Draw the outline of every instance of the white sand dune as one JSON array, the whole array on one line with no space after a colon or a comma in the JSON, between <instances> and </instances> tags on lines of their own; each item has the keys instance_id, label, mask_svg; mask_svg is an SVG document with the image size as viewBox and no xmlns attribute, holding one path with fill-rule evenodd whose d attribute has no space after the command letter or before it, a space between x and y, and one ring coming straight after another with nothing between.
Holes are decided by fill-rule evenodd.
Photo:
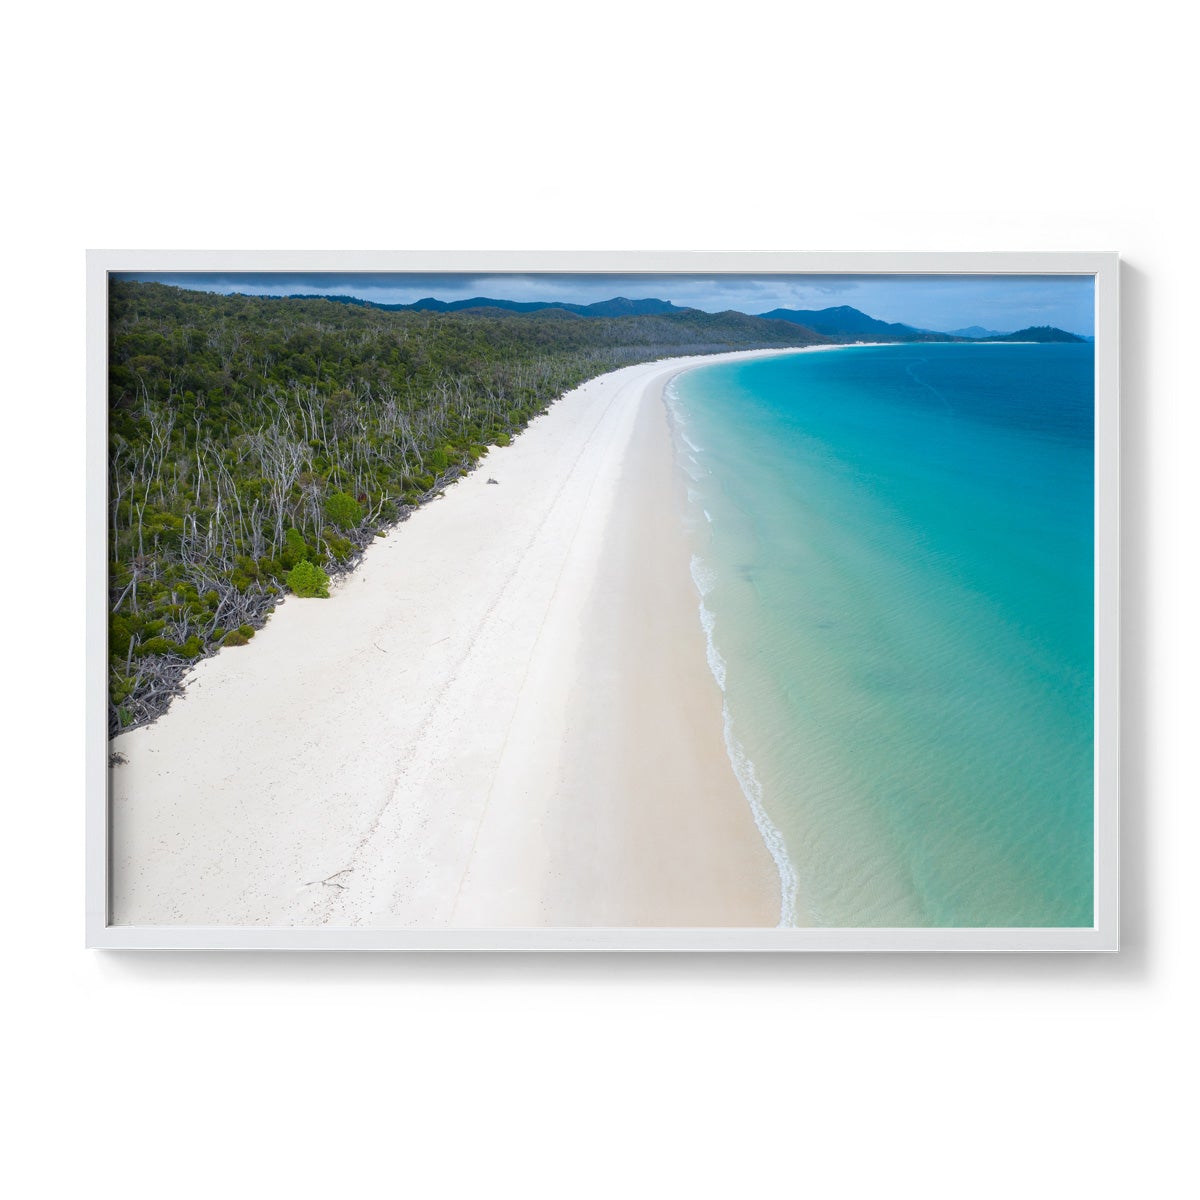
<instances>
[{"instance_id":1,"label":"white sand dune","mask_svg":"<svg viewBox=\"0 0 1200 1200\"><path fill-rule=\"evenodd\" d=\"M708 358L664 360L614 371L567 394L513 442L373 546L328 601L288 599L251 643L199 663L183 696L161 720L115 741L128 762L112 771L113 921L122 924L250 924L450 928L581 926L764 926L779 920L779 879L724 752L721 693L708 670L682 519L683 485L675 467L661 387L672 374Z\"/></svg>"}]
</instances>

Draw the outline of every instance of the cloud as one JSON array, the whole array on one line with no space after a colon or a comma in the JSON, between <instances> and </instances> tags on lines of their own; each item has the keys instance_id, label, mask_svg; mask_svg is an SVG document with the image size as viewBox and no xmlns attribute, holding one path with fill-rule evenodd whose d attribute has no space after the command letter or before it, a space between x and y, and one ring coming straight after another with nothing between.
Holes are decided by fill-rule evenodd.
<instances>
[{"instance_id":1,"label":"cloud","mask_svg":"<svg viewBox=\"0 0 1200 1200\"><path fill-rule=\"evenodd\" d=\"M126 276L203 290L278 295L302 293L347 294L382 303L408 303L430 296L449 301L480 296L503 299L590 303L621 295L635 299L654 297L714 312L729 309L755 314L778 308L817 309L847 302L877 318L943 331L977 324L1008 331L1034 324L1051 324L1086 335L1093 331L1093 285L1087 276L807 275L636 274L344 273L297 272L199 273L177 272Z\"/></svg>"}]
</instances>

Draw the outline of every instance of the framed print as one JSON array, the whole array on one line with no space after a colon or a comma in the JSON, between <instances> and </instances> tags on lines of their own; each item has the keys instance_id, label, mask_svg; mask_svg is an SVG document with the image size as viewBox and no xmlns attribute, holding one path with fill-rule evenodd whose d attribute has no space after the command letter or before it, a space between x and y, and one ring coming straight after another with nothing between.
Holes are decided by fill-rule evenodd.
<instances>
[{"instance_id":1,"label":"framed print","mask_svg":"<svg viewBox=\"0 0 1200 1200\"><path fill-rule=\"evenodd\" d=\"M107 948L926 950L1116 950L1117 944L1118 257L1113 254L635 254L94 251L88 255L88 945Z\"/></svg>"}]
</instances>

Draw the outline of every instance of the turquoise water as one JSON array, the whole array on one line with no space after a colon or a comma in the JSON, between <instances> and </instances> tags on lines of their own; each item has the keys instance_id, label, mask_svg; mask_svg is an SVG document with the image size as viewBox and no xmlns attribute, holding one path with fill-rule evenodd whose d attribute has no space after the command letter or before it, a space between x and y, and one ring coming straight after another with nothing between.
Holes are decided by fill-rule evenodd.
<instances>
[{"instance_id":1,"label":"turquoise water","mask_svg":"<svg viewBox=\"0 0 1200 1200\"><path fill-rule=\"evenodd\" d=\"M726 692L727 746L781 872L783 920L829 926L1089 926L1093 919L1093 353L1091 345L921 345L850 348L712 365L678 376L668 391L681 461L689 475L695 578L710 639L710 664Z\"/></svg>"}]
</instances>

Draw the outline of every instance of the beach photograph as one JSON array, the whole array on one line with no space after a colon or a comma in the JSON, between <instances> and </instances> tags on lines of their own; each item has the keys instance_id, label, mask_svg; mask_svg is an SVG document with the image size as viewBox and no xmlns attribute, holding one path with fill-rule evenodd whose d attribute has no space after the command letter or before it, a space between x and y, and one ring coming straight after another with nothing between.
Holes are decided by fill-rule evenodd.
<instances>
[{"instance_id":1,"label":"beach photograph","mask_svg":"<svg viewBox=\"0 0 1200 1200\"><path fill-rule=\"evenodd\" d=\"M1089 929L1096 923L1096 279L1090 274L170 271L110 272L107 284L107 660L109 920L114 926L396 930Z\"/></svg>"}]
</instances>

